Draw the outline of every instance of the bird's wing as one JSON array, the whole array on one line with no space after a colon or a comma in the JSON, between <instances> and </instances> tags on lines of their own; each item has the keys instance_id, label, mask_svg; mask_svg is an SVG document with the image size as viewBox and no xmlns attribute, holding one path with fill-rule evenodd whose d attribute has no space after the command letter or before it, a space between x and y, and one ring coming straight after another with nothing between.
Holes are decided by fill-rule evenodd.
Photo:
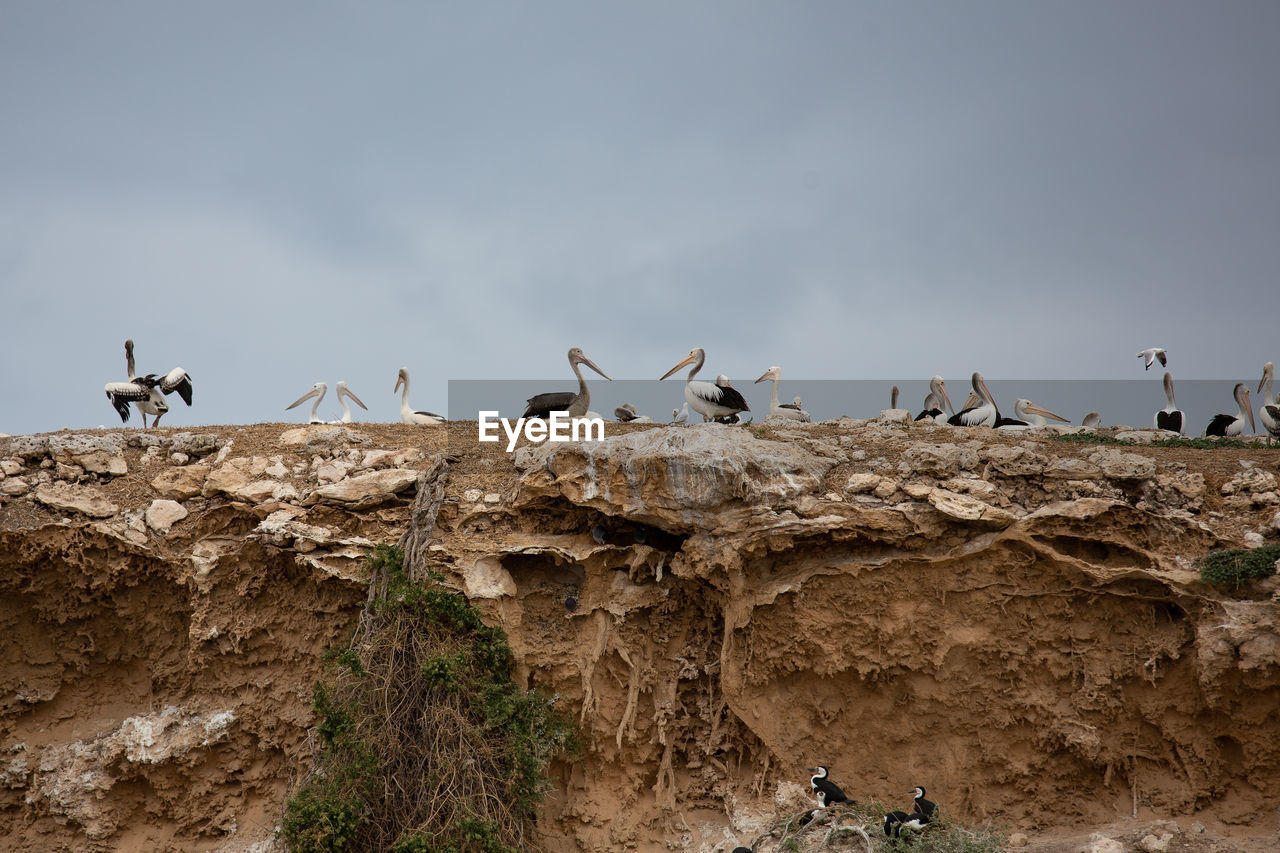
<instances>
[{"instance_id":1,"label":"bird's wing","mask_svg":"<svg viewBox=\"0 0 1280 853\"><path fill-rule=\"evenodd\" d=\"M167 395L176 390L185 403L190 407L193 397L193 388L191 378L181 367L173 369L160 380L159 388Z\"/></svg>"}]
</instances>

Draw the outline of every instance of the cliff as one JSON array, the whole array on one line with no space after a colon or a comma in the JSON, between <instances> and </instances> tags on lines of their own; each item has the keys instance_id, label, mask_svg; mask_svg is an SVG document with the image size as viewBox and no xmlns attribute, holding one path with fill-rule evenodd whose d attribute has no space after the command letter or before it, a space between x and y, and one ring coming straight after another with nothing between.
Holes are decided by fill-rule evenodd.
<instances>
[{"instance_id":1,"label":"cliff","mask_svg":"<svg viewBox=\"0 0 1280 853\"><path fill-rule=\"evenodd\" d=\"M373 543L403 543L412 571L440 570L509 633L522 682L553 694L581 720L589 748L580 762L552 767L558 783L539 824L554 851L728 849L760 832L780 809L804 807L805 767L823 762L851 796L897 802L917 783L959 819L999 821L1040 841L1139 816L1196 819L1244 850L1275 841L1280 783L1280 636L1275 578L1228 591L1204 586L1191 562L1212 548L1275 541L1280 534L1280 450L1062 444L1046 430L1012 435L905 425L888 413L882 420L753 427L610 426L607 442L520 447L513 455L475 441L474 423L433 430L396 425L210 427L199 432L117 430L0 438L0 627L4 629L0 757L0 848L268 850L290 784L308 763L311 695L324 649L345 640L366 594L363 557Z\"/></svg>"}]
</instances>

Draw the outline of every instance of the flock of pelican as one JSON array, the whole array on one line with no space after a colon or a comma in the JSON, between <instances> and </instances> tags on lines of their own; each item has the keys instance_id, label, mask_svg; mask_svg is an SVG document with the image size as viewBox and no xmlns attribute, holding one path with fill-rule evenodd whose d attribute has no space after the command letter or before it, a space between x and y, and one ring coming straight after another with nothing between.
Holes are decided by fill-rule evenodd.
<instances>
[{"instance_id":1,"label":"flock of pelican","mask_svg":"<svg viewBox=\"0 0 1280 853\"><path fill-rule=\"evenodd\" d=\"M1016 399L1012 418L1003 416L980 371L971 376L972 389L964 406L955 412L943 377L932 376L921 412L914 418L955 426L985 426L1001 430L1043 427L1050 420L1067 423L1068 419L1023 398ZM671 413L673 423L687 423L691 411L702 416L703 422L746 423L750 418L748 402L723 373L713 382L695 378L705 365L706 351L698 346L658 379L664 380L686 367L690 368L684 382L684 405ZM188 407L192 400L192 378L180 366L163 375L136 376L133 340L125 341L128 381L106 383L106 395L124 422L130 418L130 403L139 408L146 428L148 415L154 416L152 427L169 408L164 396L177 391ZM554 411L567 411L569 418L600 417L590 410L590 390L580 368L585 365L607 380L612 379L576 346L568 351L568 362L578 382L578 391L540 393L528 399L522 418L547 418ZM1237 414L1216 414L1204 431L1207 436L1237 436L1256 429L1247 385L1239 382L1234 389ZM336 385L336 396L343 410L340 420L326 421L317 414L328 384L317 381L311 390L285 408L292 409L313 398L308 423L352 423L348 399L367 411L367 406L340 380ZM789 403L780 403L778 389L782 374L780 366L770 366L754 383L771 382L769 416L804 422L811 421L798 395ZM1274 364L1265 363L1258 393L1266 392L1258 415L1268 439L1280 438L1280 409L1273 394ZM413 409L409 402L409 371L402 366L392 393L402 391L400 411L402 423L439 426L447 421L441 414ZM1176 407L1172 375L1165 371L1163 381L1167 404L1153 416L1153 427L1182 434L1187 423L1183 412ZM638 414L634 406L626 402L613 411L621 422L652 423L652 418ZM1156 361L1167 367L1168 355L1164 348L1149 348L1137 353L1148 371ZM1081 423L1087 427L1100 424L1098 412L1090 412ZM891 408L897 409L899 388L891 387Z\"/></svg>"}]
</instances>

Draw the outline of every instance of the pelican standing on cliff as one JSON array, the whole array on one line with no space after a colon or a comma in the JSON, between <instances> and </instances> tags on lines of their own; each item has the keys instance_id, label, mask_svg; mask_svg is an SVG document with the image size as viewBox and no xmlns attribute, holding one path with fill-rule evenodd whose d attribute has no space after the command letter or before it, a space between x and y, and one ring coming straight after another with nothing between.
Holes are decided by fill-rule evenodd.
<instances>
[{"instance_id":1,"label":"pelican standing on cliff","mask_svg":"<svg viewBox=\"0 0 1280 853\"><path fill-rule=\"evenodd\" d=\"M144 428L147 428L146 415L154 415L154 422L150 426L158 426L159 418L168 411L169 407L164 397L176 391L188 406L192 405L193 389L191 378L183 368L176 367L150 384L139 384L135 373L134 344L133 339L126 339L125 346L128 383L108 383L106 392L119 413L122 409L115 401L120 400L126 403L121 422L127 421L127 402L133 402L143 416ZM147 376L154 378L154 373Z\"/></svg>"},{"instance_id":2,"label":"pelican standing on cliff","mask_svg":"<svg viewBox=\"0 0 1280 853\"><path fill-rule=\"evenodd\" d=\"M975 371L971 379L973 394L977 396L980 404L972 407L967 407L949 418L947 422L952 425L963 426L995 426L1000 416L994 398L988 389L980 372Z\"/></svg>"},{"instance_id":3,"label":"pelican standing on cliff","mask_svg":"<svg viewBox=\"0 0 1280 853\"><path fill-rule=\"evenodd\" d=\"M1217 414L1206 428L1205 435L1222 437L1243 435L1244 431L1244 426L1247 421L1251 431L1256 429L1251 406L1249 388L1243 383L1237 383L1234 389L1233 395L1238 405L1238 414L1234 416L1227 414Z\"/></svg>"},{"instance_id":4,"label":"pelican standing on cliff","mask_svg":"<svg viewBox=\"0 0 1280 853\"><path fill-rule=\"evenodd\" d=\"M948 412L954 413L954 409L950 400L943 377L936 375L930 379L930 391L926 396L922 412L915 419L916 421L929 420L939 424L947 424Z\"/></svg>"},{"instance_id":5,"label":"pelican standing on cliff","mask_svg":"<svg viewBox=\"0 0 1280 853\"><path fill-rule=\"evenodd\" d=\"M684 394L687 405L706 419L727 417L749 409L745 400L737 390L728 385L722 386L707 381L695 381L694 377L705 364L705 352L701 347L693 348L687 357L664 374L659 381L666 379L680 369L688 365L692 365L686 380Z\"/></svg>"},{"instance_id":6,"label":"pelican standing on cliff","mask_svg":"<svg viewBox=\"0 0 1280 853\"><path fill-rule=\"evenodd\" d=\"M1166 398L1166 405L1163 409L1156 412L1153 418L1153 426L1157 429L1167 430L1182 434L1185 420L1183 412L1177 408L1174 396L1174 386L1171 373L1166 371L1163 377L1163 385Z\"/></svg>"},{"instance_id":7,"label":"pelican standing on cliff","mask_svg":"<svg viewBox=\"0 0 1280 853\"><path fill-rule=\"evenodd\" d=\"M766 381L771 381L771 397L769 415L805 422L810 421L809 413L802 411L797 404L788 405L779 403L778 388L781 377L781 367L776 365L770 367L756 380L755 384Z\"/></svg>"},{"instance_id":8,"label":"pelican standing on cliff","mask_svg":"<svg viewBox=\"0 0 1280 853\"><path fill-rule=\"evenodd\" d=\"M1263 369L1262 379L1258 387L1258 393L1262 395L1265 387L1265 395L1259 409L1259 419L1262 424L1267 435L1268 447L1274 437L1280 440L1280 407L1276 403L1272 390L1274 367L1273 362L1267 362Z\"/></svg>"},{"instance_id":9,"label":"pelican standing on cliff","mask_svg":"<svg viewBox=\"0 0 1280 853\"><path fill-rule=\"evenodd\" d=\"M578 365L585 364L607 380L613 381L586 356L581 348L573 347L568 352L568 360L579 384L579 392L547 392L535 395L527 400L527 407L522 417L548 419L552 411L567 411L570 418L579 418L588 416L590 399L589 389Z\"/></svg>"},{"instance_id":10,"label":"pelican standing on cliff","mask_svg":"<svg viewBox=\"0 0 1280 853\"><path fill-rule=\"evenodd\" d=\"M351 423L352 419L351 413L345 399L349 398L362 408L367 410L367 406L349 389L343 380L336 383L336 396L342 406L343 414L341 420L327 421L318 416L318 409L327 391L327 384L323 382L318 382L313 385L312 389L288 406L286 410L294 408L311 398L315 398L309 414L308 424L328 424Z\"/></svg>"},{"instance_id":11,"label":"pelican standing on cliff","mask_svg":"<svg viewBox=\"0 0 1280 853\"><path fill-rule=\"evenodd\" d=\"M413 410L409 402L410 377L407 367L400 367L398 377L393 393L403 388L400 412L402 422L407 424L430 425L439 425L445 423L447 419L440 415L427 411Z\"/></svg>"}]
</instances>

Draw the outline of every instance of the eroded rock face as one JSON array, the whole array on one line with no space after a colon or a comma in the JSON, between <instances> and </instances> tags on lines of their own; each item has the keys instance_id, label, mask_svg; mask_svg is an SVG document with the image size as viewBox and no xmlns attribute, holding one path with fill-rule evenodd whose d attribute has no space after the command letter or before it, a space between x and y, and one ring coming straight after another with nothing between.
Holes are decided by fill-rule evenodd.
<instances>
[{"instance_id":1,"label":"eroded rock face","mask_svg":"<svg viewBox=\"0 0 1280 853\"><path fill-rule=\"evenodd\" d=\"M440 571L509 634L522 680L558 697L583 725L587 750L573 766L556 766L560 788L540 818L555 851L666 850L676 824L679 847L710 853L730 835L746 844L782 810L798 811L811 803L803 767L825 762L852 795L894 801L927 776L931 795L961 819L992 817L1032 834L1047 822L1106 821L1137 780L1146 808L1173 814L1202 807L1246 821L1280 794L1280 748L1267 717L1280 682L1280 621L1272 585L1236 597L1202 586L1190 560L1212 547L1280 538L1280 514L1271 502L1280 451L1179 452L1056 444L1045 430L1013 437L886 420L763 427L627 428L604 443L520 448L513 457L403 425L228 428L204 434L124 431L104 443L64 434L0 440L0 634L10 639L0 664L0 837L21 847L131 844L149 849L245 849L269 841L292 775L303 767L320 651L344 638L364 596L364 560L373 544L402 541L415 571ZM95 455L125 463L120 475Z\"/></svg>"}]
</instances>

